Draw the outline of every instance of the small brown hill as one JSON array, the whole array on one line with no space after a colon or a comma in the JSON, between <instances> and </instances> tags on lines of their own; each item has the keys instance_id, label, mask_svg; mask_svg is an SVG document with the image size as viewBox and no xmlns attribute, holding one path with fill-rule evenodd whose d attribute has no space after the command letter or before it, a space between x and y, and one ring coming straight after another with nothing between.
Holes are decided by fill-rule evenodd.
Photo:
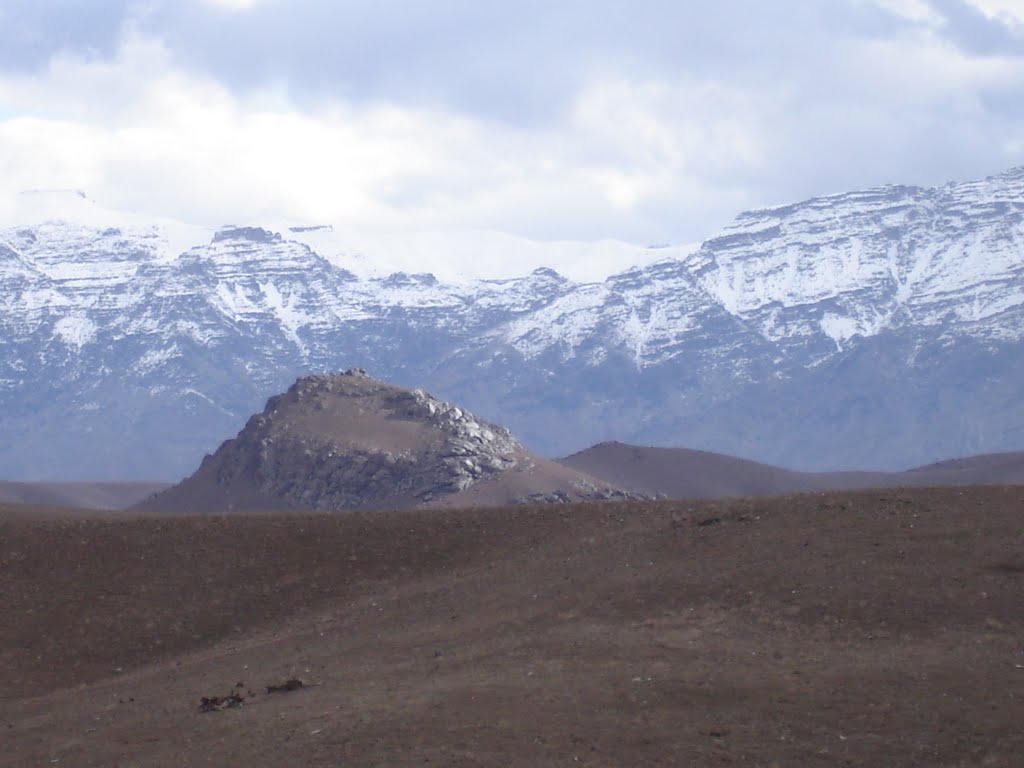
<instances>
[{"instance_id":1,"label":"small brown hill","mask_svg":"<svg viewBox=\"0 0 1024 768\"><path fill-rule=\"evenodd\" d=\"M850 489L899 485L890 474L862 472L804 473L716 453L687 449L637 446L616 442L604 442L560 460L562 465L629 489L650 494L659 494L672 498L692 498L697 499L771 495L794 492L830 489Z\"/></svg>"},{"instance_id":2,"label":"small brown hill","mask_svg":"<svg viewBox=\"0 0 1024 768\"><path fill-rule=\"evenodd\" d=\"M985 485L1024 484L1024 452L1009 452L1005 453L988 454L956 459L936 463L913 469L901 474L905 477L913 479L915 485Z\"/></svg>"},{"instance_id":3,"label":"small brown hill","mask_svg":"<svg viewBox=\"0 0 1024 768\"><path fill-rule=\"evenodd\" d=\"M269 400L263 413L253 416L236 438L226 441L190 478L140 504L138 510L181 513L295 509L341 510L509 504L530 501L567 501L626 497L618 488L527 452L506 429L479 419L459 407L439 400L419 389L409 390L374 379L358 368L339 374L300 378L288 391Z\"/></svg>"},{"instance_id":4,"label":"small brown hill","mask_svg":"<svg viewBox=\"0 0 1024 768\"><path fill-rule=\"evenodd\" d=\"M717 498L770 495L803 491L842 490L888 487L967 485L995 485L1024 483L1024 453L993 454L943 462L902 472L864 472L852 471L815 473L795 471L715 453L688 449L635 446L617 442L605 442L563 459L558 463L621 487L648 494L659 494L674 498Z\"/></svg>"},{"instance_id":5,"label":"small brown hill","mask_svg":"<svg viewBox=\"0 0 1024 768\"><path fill-rule=\"evenodd\" d=\"M167 487L168 483L130 482L26 482L0 481L0 502L58 507L73 507L98 510L122 510L136 504L155 493Z\"/></svg>"}]
</instances>

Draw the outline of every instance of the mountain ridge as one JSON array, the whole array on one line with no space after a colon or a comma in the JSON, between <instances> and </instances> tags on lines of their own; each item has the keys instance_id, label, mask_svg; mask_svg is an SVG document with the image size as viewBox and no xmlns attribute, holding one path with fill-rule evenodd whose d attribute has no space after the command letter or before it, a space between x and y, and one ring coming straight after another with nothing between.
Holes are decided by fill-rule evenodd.
<instances>
[{"instance_id":1,"label":"mountain ridge","mask_svg":"<svg viewBox=\"0 0 1024 768\"><path fill-rule=\"evenodd\" d=\"M686 445L803 470L905 468L953 456L1021 448L1024 443L1024 398L1013 383L1024 379L1024 168L988 178L935 188L883 187L748 212L691 253L659 252L656 260L595 282L578 283L543 267L517 278L446 283L428 275L431 266L378 278L359 277L284 231L251 226L221 228L176 256L162 229L128 216L123 227L48 222L0 229L0 473L10 479L178 479L243 422L265 398L301 374L363 366L392 382L427 388L513 430L531 449L553 457L608 439L653 445Z\"/></svg>"}]
</instances>

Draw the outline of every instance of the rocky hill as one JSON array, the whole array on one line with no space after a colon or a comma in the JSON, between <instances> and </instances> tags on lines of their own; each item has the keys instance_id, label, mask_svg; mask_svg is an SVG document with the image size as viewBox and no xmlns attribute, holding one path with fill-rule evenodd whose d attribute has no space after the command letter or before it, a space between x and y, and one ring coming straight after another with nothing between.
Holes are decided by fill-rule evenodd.
<instances>
[{"instance_id":1,"label":"rocky hill","mask_svg":"<svg viewBox=\"0 0 1024 768\"><path fill-rule=\"evenodd\" d=\"M1019 450L1024 443L1024 179L1024 168L990 178L932 189L890 186L745 213L694 251L637 249L637 267L597 282L574 282L547 268L512 279L441 282L429 272L447 261L443 238L421 271L378 276L352 271L374 255L337 252L319 229L232 227L205 234L135 217L93 214L80 197L73 217L56 215L0 231L0 477L15 480L177 480L242 424L267 398L304 373L363 366L393 382L424 387L512 429L529 448L547 456L565 455L604 440L705 449L801 470L903 469L957 456Z\"/></svg>"},{"instance_id":2,"label":"rocky hill","mask_svg":"<svg viewBox=\"0 0 1024 768\"><path fill-rule=\"evenodd\" d=\"M410 390L375 380L358 368L340 374L302 377L287 392L270 398L263 412L252 417L236 438L227 441L186 480L140 504L141 510L184 513L283 509L348 510L536 502L556 502L629 497L611 485L529 454L506 429L479 419L468 412L417 389Z\"/></svg>"}]
</instances>

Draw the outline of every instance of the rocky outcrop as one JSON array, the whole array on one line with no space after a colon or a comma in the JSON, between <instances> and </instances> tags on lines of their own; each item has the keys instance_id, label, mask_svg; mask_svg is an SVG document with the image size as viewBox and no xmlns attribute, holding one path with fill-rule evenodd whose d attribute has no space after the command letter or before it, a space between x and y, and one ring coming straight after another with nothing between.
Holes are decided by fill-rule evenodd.
<instances>
[{"instance_id":1,"label":"rocky outcrop","mask_svg":"<svg viewBox=\"0 0 1024 768\"><path fill-rule=\"evenodd\" d=\"M218 511L289 508L323 510L386 508L442 503L486 481L492 497L504 474L515 471L517 478L540 478L524 494L499 496L496 501L533 502L622 498L622 491L579 474L554 482L541 470L548 462L529 454L506 428L484 421L459 407L437 399L421 389L405 389L373 379L362 369L351 369L343 373L302 377L284 393L270 398L263 412L252 417L237 437L224 443L190 478L146 503L145 508L169 511Z\"/></svg>"},{"instance_id":2,"label":"rocky outcrop","mask_svg":"<svg viewBox=\"0 0 1024 768\"><path fill-rule=\"evenodd\" d=\"M309 508L358 508L386 498L428 500L463 490L474 483L516 465L522 449L506 429L481 421L459 408L435 398L419 389L407 390L377 382L360 369L352 369L339 376L313 376L301 379L286 393L270 400L265 411L253 419L217 462L218 483L230 484L251 474L261 494ZM419 423L425 434L405 447L378 447L372 434L348 435L319 434L314 430L292 430L291 425L308 413L325 413L343 399L359 399L361 409L374 408L385 418Z\"/></svg>"}]
</instances>

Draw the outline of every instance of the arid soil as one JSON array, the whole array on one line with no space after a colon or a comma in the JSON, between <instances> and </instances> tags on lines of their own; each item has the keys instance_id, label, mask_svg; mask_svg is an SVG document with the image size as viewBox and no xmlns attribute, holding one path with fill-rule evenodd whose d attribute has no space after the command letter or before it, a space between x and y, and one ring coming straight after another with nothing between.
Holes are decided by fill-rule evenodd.
<instances>
[{"instance_id":1,"label":"arid soil","mask_svg":"<svg viewBox=\"0 0 1024 768\"><path fill-rule=\"evenodd\" d=\"M0 766L719 766L1021 766L1024 740L1024 486L851 492L712 502L602 503L453 511L199 517L34 519L20 507L0 510Z\"/></svg>"}]
</instances>

